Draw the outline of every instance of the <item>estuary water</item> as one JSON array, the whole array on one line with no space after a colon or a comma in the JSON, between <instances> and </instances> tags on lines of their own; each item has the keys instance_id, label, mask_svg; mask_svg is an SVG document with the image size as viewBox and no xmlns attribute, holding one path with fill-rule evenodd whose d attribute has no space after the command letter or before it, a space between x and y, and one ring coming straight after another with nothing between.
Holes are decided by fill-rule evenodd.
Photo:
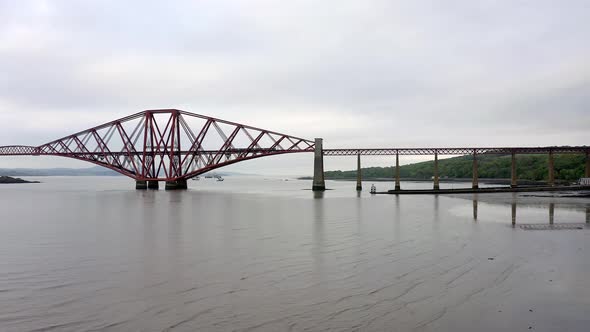
<instances>
[{"instance_id":1,"label":"estuary water","mask_svg":"<svg viewBox=\"0 0 590 332\"><path fill-rule=\"evenodd\" d=\"M507 194L401 196L368 194L369 182L363 184L366 191L357 194L354 182L327 182L328 192L312 193L310 181L259 177L227 177L223 183L208 179L190 182L188 191L135 191L133 182L123 177L47 177L39 184L0 185L0 331L446 331L587 331L590 324L590 227L590 199ZM402 183L403 188L430 187L431 183ZM378 190L392 189L393 183L375 182Z\"/></svg>"}]
</instances>

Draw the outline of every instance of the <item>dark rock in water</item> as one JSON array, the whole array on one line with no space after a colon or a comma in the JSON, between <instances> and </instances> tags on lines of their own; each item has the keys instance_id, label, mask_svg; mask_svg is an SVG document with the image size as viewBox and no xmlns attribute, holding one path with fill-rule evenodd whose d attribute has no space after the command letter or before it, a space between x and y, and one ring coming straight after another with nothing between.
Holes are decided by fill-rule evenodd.
<instances>
[{"instance_id":1,"label":"dark rock in water","mask_svg":"<svg viewBox=\"0 0 590 332\"><path fill-rule=\"evenodd\" d=\"M24 180L20 178L16 178L5 176L0 176L0 184L11 184L30 183L41 183L38 181L30 181Z\"/></svg>"}]
</instances>

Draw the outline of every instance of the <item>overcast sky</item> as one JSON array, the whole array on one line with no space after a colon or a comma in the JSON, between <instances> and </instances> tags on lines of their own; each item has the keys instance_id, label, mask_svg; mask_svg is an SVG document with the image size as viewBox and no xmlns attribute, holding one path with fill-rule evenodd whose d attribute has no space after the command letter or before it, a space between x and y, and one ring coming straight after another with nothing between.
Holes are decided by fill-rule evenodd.
<instances>
[{"instance_id":1,"label":"overcast sky","mask_svg":"<svg viewBox=\"0 0 590 332\"><path fill-rule=\"evenodd\" d=\"M590 144L590 2L585 0L389 1L280 1L26 1L0 0L0 145L36 145L148 108L177 108L309 138L323 137L327 148L349 147L494 146L584 145ZM291 174L311 174L312 155L266 158L233 166L231 170ZM46 167L61 166L84 167L90 165L58 158L2 158L0 167ZM327 159L327 168L354 168L355 158ZM365 165L390 165L391 159L367 157Z\"/></svg>"}]
</instances>

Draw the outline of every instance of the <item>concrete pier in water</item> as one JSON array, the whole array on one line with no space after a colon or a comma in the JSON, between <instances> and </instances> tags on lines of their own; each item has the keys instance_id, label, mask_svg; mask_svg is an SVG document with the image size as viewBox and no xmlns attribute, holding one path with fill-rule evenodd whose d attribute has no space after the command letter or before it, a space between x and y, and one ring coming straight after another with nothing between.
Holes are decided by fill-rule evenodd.
<instances>
[{"instance_id":1,"label":"concrete pier in water","mask_svg":"<svg viewBox=\"0 0 590 332\"><path fill-rule=\"evenodd\" d=\"M159 188L159 183L158 181L148 180L150 181L142 180L136 180L136 190L148 190L146 189L154 190L158 190Z\"/></svg>"},{"instance_id":2,"label":"concrete pier in water","mask_svg":"<svg viewBox=\"0 0 590 332\"><path fill-rule=\"evenodd\" d=\"M478 189L478 171L477 156L477 152L475 149L473 152L473 167L472 184L472 188L474 189Z\"/></svg>"},{"instance_id":3,"label":"concrete pier in water","mask_svg":"<svg viewBox=\"0 0 590 332\"><path fill-rule=\"evenodd\" d=\"M362 191L362 183L361 164L361 157L360 152L357 156L357 177L356 190L358 191Z\"/></svg>"},{"instance_id":4,"label":"concrete pier in water","mask_svg":"<svg viewBox=\"0 0 590 332\"><path fill-rule=\"evenodd\" d=\"M396 155L396 159L395 178L395 190L397 191L401 190L400 168L399 161L399 152L397 152Z\"/></svg>"},{"instance_id":5,"label":"concrete pier in water","mask_svg":"<svg viewBox=\"0 0 590 332\"><path fill-rule=\"evenodd\" d=\"M548 178L548 183L550 186L554 186L555 184L555 176L554 163L554 159L553 152L549 152L548 167L548 173L549 171Z\"/></svg>"},{"instance_id":6,"label":"concrete pier in water","mask_svg":"<svg viewBox=\"0 0 590 332\"><path fill-rule=\"evenodd\" d=\"M180 180L170 181L166 181L165 190L180 190L187 189L187 180L181 179Z\"/></svg>"},{"instance_id":7,"label":"concrete pier in water","mask_svg":"<svg viewBox=\"0 0 590 332\"><path fill-rule=\"evenodd\" d=\"M438 154L435 150L434 159L434 183L433 188L434 190L438 190L440 189L439 180L438 158Z\"/></svg>"},{"instance_id":8,"label":"concrete pier in water","mask_svg":"<svg viewBox=\"0 0 590 332\"><path fill-rule=\"evenodd\" d=\"M513 152L511 156L511 187L513 188L517 187L517 181L516 158L516 154Z\"/></svg>"},{"instance_id":9,"label":"concrete pier in water","mask_svg":"<svg viewBox=\"0 0 590 332\"><path fill-rule=\"evenodd\" d=\"M323 162L323 155L322 138L315 138L314 163L314 173L312 187L312 191L324 191L325 189L324 171Z\"/></svg>"}]
</instances>

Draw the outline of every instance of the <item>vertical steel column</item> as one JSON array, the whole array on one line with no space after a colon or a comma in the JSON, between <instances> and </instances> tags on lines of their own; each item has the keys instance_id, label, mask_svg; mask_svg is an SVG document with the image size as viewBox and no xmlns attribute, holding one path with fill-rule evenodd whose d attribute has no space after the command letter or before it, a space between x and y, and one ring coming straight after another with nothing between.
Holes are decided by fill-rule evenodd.
<instances>
[{"instance_id":1,"label":"vertical steel column","mask_svg":"<svg viewBox=\"0 0 590 332\"><path fill-rule=\"evenodd\" d=\"M554 162L554 160L553 151L550 150L549 154L548 165L548 173L549 171L548 178L548 183L550 186L554 186L555 184Z\"/></svg>"},{"instance_id":2,"label":"vertical steel column","mask_svg":"<svg viewBox=\"0 0 590 332\"><path fill-rule=\"evenodd\" d=\"M474 199L473 202L473 217L474 221L477 221L478 215L478 203L477 199Z\"/></svg>"},{"instance_id":3,"label":"vertical steel column","mask_svg":"<svg viewBox=\"0 0 590 332\"><path fill-rule=\"evenodd\" d=\"M150 145L149 149L150 153L150 158L149 160L151 164L151 177L157 178L159 174L159 170L156 169L156 151L154 150L159 150L159 143L156 137L156 134L154 128L157 124L154 118L153 113L150 112L150 121L149 125ZM162 158L163 160L163 156L160 156L160 162Z\"/></svg>"},{"instance_id":4,"label":"vertical steel column","mask_svg":"<svg viewBox=\"0 0 590 332\"><path fill-rule=\"evenodd\" d=\"M550 203L549 206L549 224L552 225L554 224L554 203Z\"/></svg>"},{"instance_id":5,"label":"vertical steel column","mask_svg":"<svg viewBox=\"0 0 590 332\"><path fill-rule=\"evenodd\" d=\"M157 177L155 173L154 165L153 142L152 119L152 113L148 111L145 112L143 142L142 165L141 174L144 178L153 177Z\"/></svg>"},{"instance_id":6,"label":"vertical steel column","mask_svg":"<svg viewBox=\"0 0 590 332\"><path fill-rule=\"evenodd\" d=\"M154 178L158 176L155 173L155 169L153 135L153 113L149 111L146 111L144 116L143 135L143 145L141 163L141 176L144 178ZM136 183L136 189L140 190L151 189L158 189L158 181L137 180Z\"/></svg>"},{"instance_id":7,"label":"vertical steel column","mask_svg":"<svg viewBox=\"0 0 590 332\"><path fill-rule=\"evenodd\" d=\"M315 138L314 163L314 173L312 185L312 191L324 191L325 189L324 171L323 162L323 142L322 138Z\"/></svg>"},{"instance_id":8,"label":"vertical steel column","mask_svg":"<svg viewBox=\"0 0 590 332\"><path fill-rule=\"evenodd\" d=\"M512 152L511 165L511 187L513 188L517 187L517 182L516 157L516 153L514 152Z\"/></svg>"},{"instance_id":9,"label":"vertical steel column","mask_svg":"<svg viewBox=\"0 0 590 332\"><path fill-rule=\"evenodd\" d=\"M174 133L176 136L175 162L174 160L176 167L178 176L184 176L184 175L181 152L182 151L181 140L180 130L181 128L181 116L180 112L177 112L175 122L176 132ZM185 189L187 189L186 183L186 179L184 180L185 186L184 190Z\"/></svg>"},{"instance_id":10,"label":"vertical steel column","mask_svg":"<svg viewBox=\"0 0 590 332\"><path fill-rule=\"evenodd\" d=\"M472 184L472 188L474 189L478 189L478 168L477 155L477 151L475 148L473 151L473 165Z\"/></svg>"},{"instance_id":11,"label":"vertical steel column","mask_svg":"<svg viewBox=\"0 0 590 332\"><path fill-rule=\"evenodd\" d=\"M361 164L361 156L360 152L358 152L357 157L357 177L356 190L358 191L362 191L362 183Z\"/></svg>"},{"instance_id":12,"label":"vertical steel column","mask_svg":"<svg viewBox=\"0 0 590 332\"><path fill-rule=\"evenodd\" d=\"M168 177L177 177L181 174L177 171L177 166L175 162L175 146L177 143L176 130L178 123L179 125L178 118L178 112L174 111L170 114L170 125L169 140L165 140L165 150L168 145L168 155L169 161L168 159L169 164L168 169ZM164 132L162 137L166 137L166 132Z\"/></svg>"},{"instance_id":13,"label":"vertical steel column","mask_svg":"<svg viewBox=\"0 0 590 332\"><path fill-rule=\"evenodd\" d=\"M435 190L439 190L440 186L439 185L439 178L438 159L438 154L436 150L435 149L434 160L434 184L433 189Z\"/></svg>"},{"instance_id":14,"label":"vertical steel column","mask_svg":"<svg viewBox=\"0 0 590 332\"><path fill-rule=\"evenodd\" d=\"M399 157L399 151L396 151L396 160L395 179L395 190L397 191L401 190L400 172Z\"/></svg>"},{"instance_id":15,"label":"vertical steel column","mask_svg":"<svg viewBox=\"0 0 590 332\"><path fill-rule=\"evenodd\" d=\"M179 117L180 113L177 111L173 111L170 115L169 124L170 122L170 128L168 133L164 132L162 137L164 141L164 149L167 150L168 159L168 176L171 177L177 178L176 180L166 181L165 190L180 190L187 189L187 179L178 178L183 174L179 168L180 166L180 135L179 128L180 124ZM166 140L166 134L168 134L168 138Z\"/></svg>"}]
</instances>

